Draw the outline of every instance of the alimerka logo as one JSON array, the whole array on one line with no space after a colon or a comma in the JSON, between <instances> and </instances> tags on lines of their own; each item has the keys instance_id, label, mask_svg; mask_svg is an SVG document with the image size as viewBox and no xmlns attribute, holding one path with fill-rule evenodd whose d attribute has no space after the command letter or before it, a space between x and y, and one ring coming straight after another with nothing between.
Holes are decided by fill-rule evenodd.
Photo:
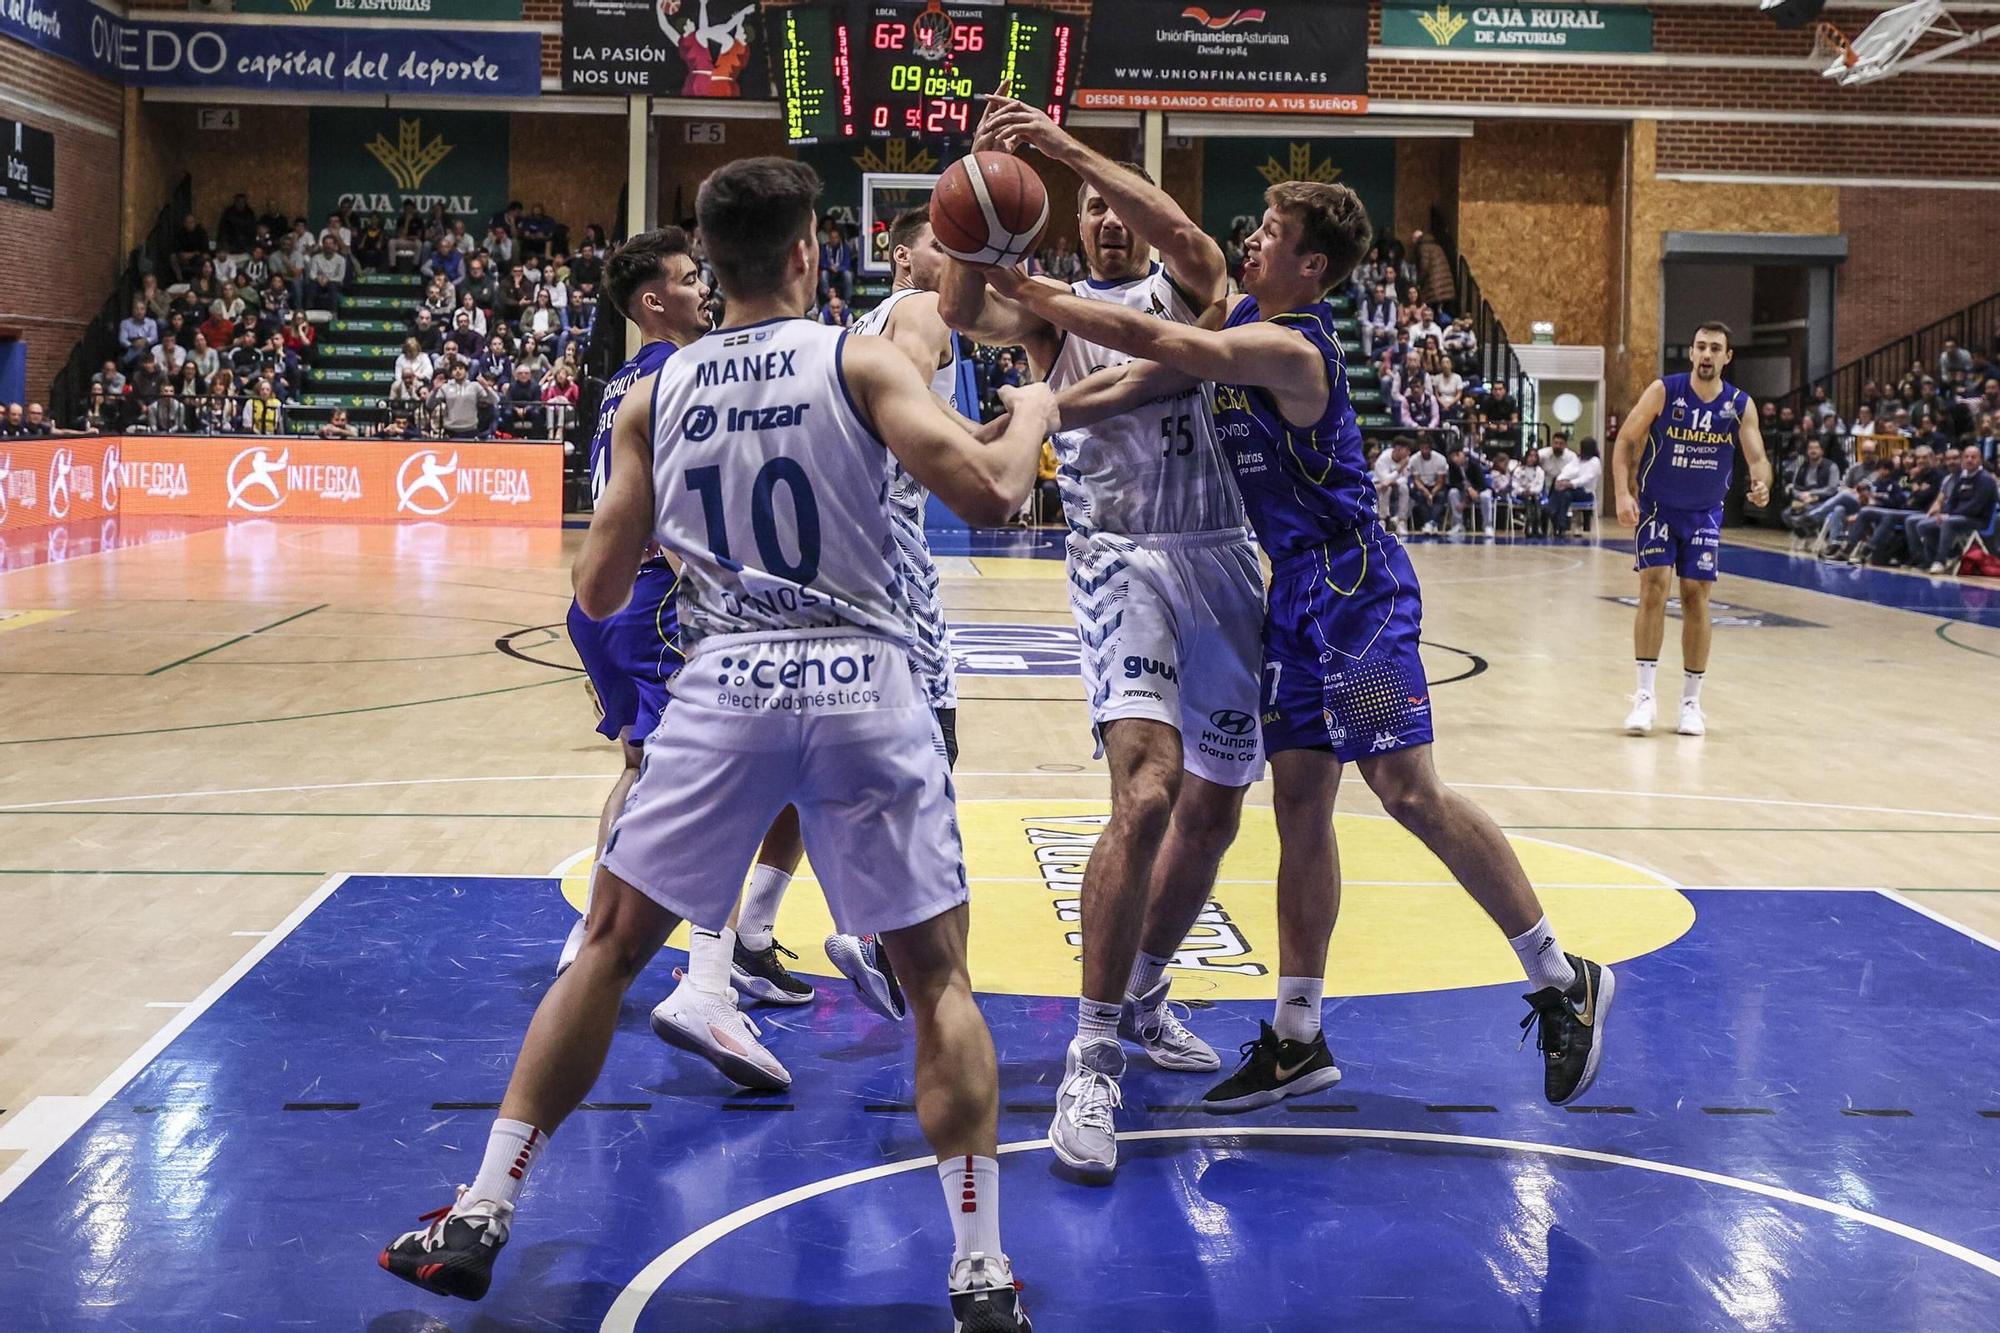
<instances>
[{"instance_id":1,"label":"alimerka logo","mask_svg":"<svg viewBox=\"0 0 2000 1333\"><path fill-rule=\"evenodd\" d=\"M1267 16L1263 9L1241 9L1222 16L1212 16L1206 9L1196 6L1184 8L1182 17L1193 21L1199 26L1212 31L1225 30L1238 24L1262 23Z\"/></svg>"},{"instance_id":2,"label":"alimerka logo","mask_svg":"<svg viewBox=\"0 0 2000 1333\"><path fill-rule=\"evenodd\" d=\"M417 191L428 174L454 149L435 133L427 144L422 141L421 119L398 119L398 141L392 146L380 132L365 148L389 173L398 188L407 191Z\"/></svg>"}]
</instances>

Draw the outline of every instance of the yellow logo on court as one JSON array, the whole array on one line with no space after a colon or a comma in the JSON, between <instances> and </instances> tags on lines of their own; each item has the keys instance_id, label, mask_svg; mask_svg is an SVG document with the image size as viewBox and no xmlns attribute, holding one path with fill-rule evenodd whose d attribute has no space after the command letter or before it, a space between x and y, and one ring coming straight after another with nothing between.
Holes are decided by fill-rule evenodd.
<instances>
[{"instance_id":1,"label":"yellow logo on court","mask_svg":"<svg viewBox=\"0 0 2000 1333\"><path fill-rule=\"evenodd\" d=\"M1270 185L1293 180L1330 184L1337 180L1342 171L1329 159L1320 159L1315 165L1310 143L1291 143L1288 147L1288 164L1280 164L1274 156L1256 170Z\"/></svg>"},{"instance_id":2,"label":"yellow logo on court","mask_svg":"<svg viewBox=\"0 0 2000 1333\"><path fill-rule=\"evenodd\" d=\"M1448 46L1457 35L1469 24L1465 16L1454 14L1446 3L1439 3L1435 13L1418 15L1418 22L1439 46Z\"/></svg>"},{"instance_id":3,"label":"yellow logo on court","mask_svg":"<svg viewBox=\"0 0 2000 1333\"><path fill-rule=\"evenodd\" d=\"M392 146L380 132L365 149L382 164L400 189L412 191L418 189L427 175L453 150L440 135L433 135L428 144L422 142L421 119L399 119L398 142Z\"/></svg>"},{"instance_id":4,"label":"yellow logo on court","mask_svg":"<svg viewBox=\"0 0 2000 1333\"><path fill-rule=\"evenodd\" d=\"M1340 815L1336 820L1344 877L1342 909L1327 964L1328 995L1397 994L1523 982L1520 965L1500 933L1420 842L1384 816ZM1084 867L1109 818L1109 806L1101 800L961 800L959 814L973 898L969 961L975 989L987 993L1072 997L1080 986L1080 892ZM1569 949L1607 964L1663 948L1687 932L1696 915L1690 901L1663 877L1587 849L1521 837L1510 840ZM1175 998L1267 1001L1275 996L1278 956L1275 824L1269 807L1246 807L1239 839L1223 861L1213 896L1171 963ZM802 867L781 908L776 934L802 956L794 971L839 980L818 946L834 927L809 865ZM563 895L581 911L592 869L587 851L562 873ZM668 943L686 948L685 926Z\"/></svg>"}]
</instances>

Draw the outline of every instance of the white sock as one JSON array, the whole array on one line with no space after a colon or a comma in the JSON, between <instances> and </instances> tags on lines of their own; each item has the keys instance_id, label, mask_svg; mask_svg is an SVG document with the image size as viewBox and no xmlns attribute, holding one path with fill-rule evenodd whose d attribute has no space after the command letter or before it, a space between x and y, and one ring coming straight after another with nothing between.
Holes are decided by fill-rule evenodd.
<instances>
[{"instance_id":1,"label":"white sock","mask_svg":"<svg viewBox=\"0 0 2000 1333\"><path fill-rule=\"evenodd\" d=\"M998 1164L995 1158L965 1154L940 1160L936 1169L945 1194L954 1234L954 1263L974 1253L996 1256L1002 1255L999 1211Z\"/></svg>"},{"instance_id":2,"label":"white sock","mask_svg":"<svg viewBox=\"0 0 2000 1333\"><path fill-rule=\"evenodd\" d=\"M478 1200L491 1200L513 1206L533 1162L547 1141L547 1136L533 1126L516 1120L495 1119L479 1172L463 1197L463 1203L469 1205Z\"/></svg>"},{"instance_id":3,"label":"white sock","mask_svg":"<svg viewBox=\"0 0 2000 1333\"><path fill-rule=\"evenodd\" d=\"M1273 1026L1280 1038L1310 1042L1321 1030L1321 1009L1325 980L1321 977L1281 977L1279 981Z\"/></svg>"},{"instance_id":4,"label":"white sock","mask_svg":"<svg viewBox=\"0 0 2000 1333\"><path fill-rule=\"evenodd\" d=\"M1577 975L1544 916L1527 932L1508 940L1520 961L1531 985L1538 989L1551 986L1566 991Z\"/></svg>"},{"instance_id":5,"label":"white sock","mask_svg":"<svg viewBox=\"0 0 2000 1333\"><path fill-rule=\"evenodd\" d=\"M724 997L728 995L736 933L728 928L714 932L690 926L689 964L686 975L687 983L710 995Z\"/></svg>"},{"instance_id":6,"label":"white sock","mask_svg":"<svg viewBox=\"0 0 2000 1333\"><path fill-rule=\"evenodd\" d=\"M1657 660L1638 659L1636 663L1637 669L1637 691L1651 695L1655 693Z\"/></svg>"},{"instance_id":7,"label":"white sock","mask_svg":"<svg viewBox=\"0 0 2000 1333\"><path fill-rule=\"evenodd\" d=\"M1171 962L1171 956L1164 957L1141 951L1136 958L1127 984L1126 993L1128 997L1135 999L1142 997L1156 985Z\"/></svg>"},{"instance_id":8,"label":"white sock","mask_svg":"<svg viewBox=\"0 0 2000 1333\"><path fill-rule=\"evenodd\" d=\"M1682 702L1698 701L1702 685L1706 674L1702 672L1684 672Z\"/></svg>"},{"instance_id":9,"label":"white sock","mask_svg":"<svg viewBox=\"0 0 2000 1333\"><path fill-rule=\"evenodd\" d=\"M1077 1040L1086 1043L1096 1039L1118 1040L1117 1029L1122 1008L1120 1004L1099 1002L1086 997L1079 997Z\"/></svg>"},{"instance_id":10,"label":"white sock","mask_svg":"<svg viewBox=\"0 0 2000 1333\"><path fill-rule=\"evenodd\" d=\"M742 900L735 934L747 950L758 953L771 947L777 913L792 879L791 874L759 862L753 868L748 886Z\"/></svg>"}]
</instances>

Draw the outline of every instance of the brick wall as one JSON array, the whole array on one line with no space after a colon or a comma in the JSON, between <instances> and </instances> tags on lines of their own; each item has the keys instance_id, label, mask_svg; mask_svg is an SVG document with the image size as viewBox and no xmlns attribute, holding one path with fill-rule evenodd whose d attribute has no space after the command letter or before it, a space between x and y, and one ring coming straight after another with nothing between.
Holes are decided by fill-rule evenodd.
<instances>
[{"instance_id":1,"label":"brick wall","mask_svg":"<svg viewBox=\"0 0 2000 1333\"><path fill-rule=\"evenodd\" d=\"M1839 316L1837 362L1848 362L1941 317L2000 290L2000 243L1996 243L1995 210L2000 204L1992 193L1954 190L1892 190L1840 189L1839 220L1851 252L1837 279Z\"/></svg>"},{"instance_id":2,"label":"brick wall","mask_svg":"<svg viewBox=\"0 0 2000 1333\"><path fill-rule=\"evenodd\" d=\"M0 114L52 134L55 142L55 209L45 210L21 204L0 203L0 328L16 331L26 344L26 389L31 400L47 402L51 380L111 290L119 268L121 189L120 132L124 101L119 88L8 38L0 38L0 86L9 94ZM29 109L36 105L100 126L104 132L85 128L74 120Z\"/></svg>"},{"instance_id":3,"label":"brick wall","mask_svg":"<svg viewBox=\"0 0 2000 1333\"><path fill-rule=\"evenodd\" d=\"M514 113L511 117L509 156L510 196L527 204L542 202L554 217L571 225L573 245L585 223L598 222L611 234L619 228L618 201L626 176L626 121L622 115Z\"/></svg>"}]
</instances>

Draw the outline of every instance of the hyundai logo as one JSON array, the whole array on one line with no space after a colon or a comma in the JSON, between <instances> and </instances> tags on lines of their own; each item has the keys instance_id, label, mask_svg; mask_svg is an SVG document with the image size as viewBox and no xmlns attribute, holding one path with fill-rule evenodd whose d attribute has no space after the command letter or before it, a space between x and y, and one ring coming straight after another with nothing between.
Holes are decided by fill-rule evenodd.
<instances>
[{"instance_id":1,"label":"hyundai logo","mask_svg":"<svg viewBox=\"0 0 2000 1333\"><path fill-rule=\"evenodd\" d=\"M1249 714L1234 710L1219 710L1211 714L1210 720L1217 729L1227 735L1240 737L1250 734L1256 727L1256 719Z\"/></svg>"}]
</instances>

